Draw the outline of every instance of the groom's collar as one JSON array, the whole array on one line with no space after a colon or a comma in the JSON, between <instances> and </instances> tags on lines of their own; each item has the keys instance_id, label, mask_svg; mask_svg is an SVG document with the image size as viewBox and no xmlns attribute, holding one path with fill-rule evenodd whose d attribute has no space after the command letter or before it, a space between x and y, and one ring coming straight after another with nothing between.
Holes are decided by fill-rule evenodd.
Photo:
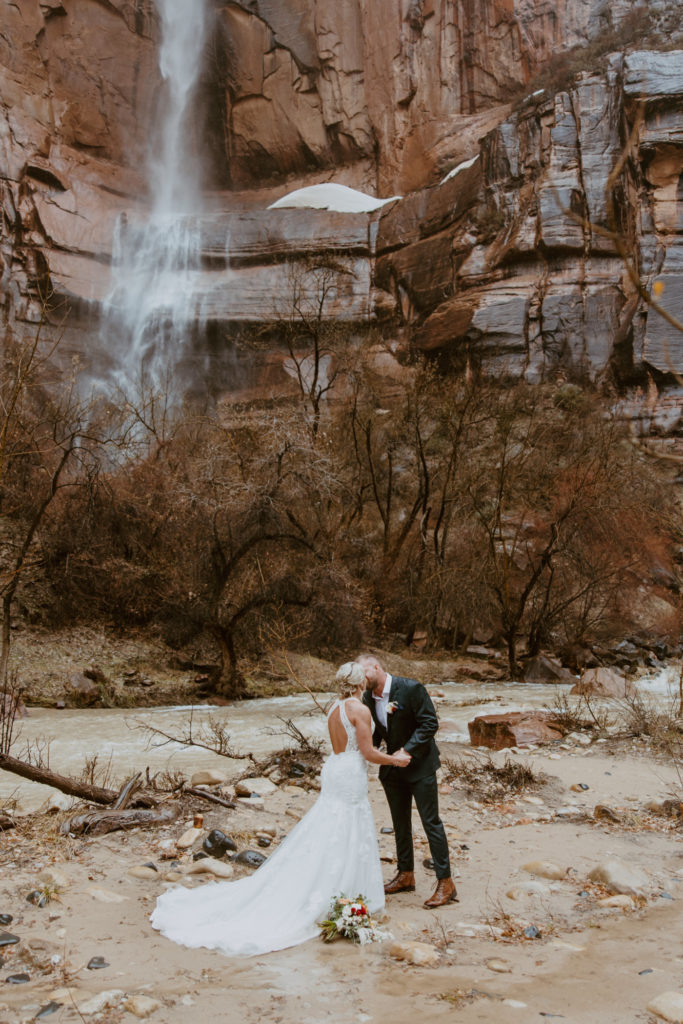
<instances>
[{"instance_id":1,"label":"groom's collar","mask_svg":"<svg viewBox=\"0 0 683 1024\"><path fill-rule=\"evenodd\" d=\"M393 676L387 672L382 692L382 694L378 696L374 691L372 695L375 701L385 700L388 701L393 681Z\"/></svg>"}]
</instances>

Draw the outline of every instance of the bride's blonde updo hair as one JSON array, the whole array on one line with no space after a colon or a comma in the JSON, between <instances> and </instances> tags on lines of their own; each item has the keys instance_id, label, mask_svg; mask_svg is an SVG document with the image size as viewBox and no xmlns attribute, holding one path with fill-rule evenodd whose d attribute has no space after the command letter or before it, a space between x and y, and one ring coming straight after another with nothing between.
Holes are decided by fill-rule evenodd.
<instances>
[{"instance_id":1,"label":"bride's blonde updo hair","mask_svg":"<svg viewBox=\"0 0 683 1024\"><path fill-rule=\"evenodd\" d=\"M347 662L340 667L336 674L337 691L340 699L345 699L353 695L359 687L364 688L365 684L365 674L363 668L355 662Z\"/></svg>"}]
</instances>

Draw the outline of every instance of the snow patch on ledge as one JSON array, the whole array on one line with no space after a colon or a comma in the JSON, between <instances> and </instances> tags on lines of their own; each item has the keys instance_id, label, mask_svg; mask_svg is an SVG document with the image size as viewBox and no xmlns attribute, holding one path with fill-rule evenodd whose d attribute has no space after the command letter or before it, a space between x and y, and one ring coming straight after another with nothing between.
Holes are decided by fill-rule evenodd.
<instances>
[{"instance_id":1,"label":"snow patch on ledge","mask_svg":"<svg viewBox=\"0 0 683 1024\"><path fill-rule=\"evenodd\" d=\"M460 172L472 166L479 158L479 153L469 160L462 162L445 175L445 177L441 180L439 184L443 184L454 177Z\"/></svg>"},{"instance_id":2,"label":"snow patch on ledge","mask_svg":"<svg viewBox=\"0 0 683 1024\"><path fill-rule=\"evenodd\" d=\"M312 208L344 213L352 213L373 212L386 204L402 198L401 196L393 196L386 199L380 199L343 185L331 183L322 183L293 191L270 205L267 209L288 208Z\"/></svg>"}]
</instances>

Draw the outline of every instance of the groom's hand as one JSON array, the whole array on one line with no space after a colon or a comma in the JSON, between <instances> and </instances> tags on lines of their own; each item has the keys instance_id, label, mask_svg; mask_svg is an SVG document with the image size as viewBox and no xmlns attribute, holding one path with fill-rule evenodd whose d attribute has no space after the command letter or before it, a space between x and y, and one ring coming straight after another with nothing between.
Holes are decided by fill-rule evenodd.
<instances>
[{"instance_id":1,"label":"groom's hand","mask_svg":"<svg viewBox=\"0 0 683 1024\"><path fill-rule=\"evenodd\" d=\"M397 762L397 766L403 768L407 767L410 763L412 759L410 754L409 754L402 748L395 752L394 756Z\"/></svg>"}]
</instances>

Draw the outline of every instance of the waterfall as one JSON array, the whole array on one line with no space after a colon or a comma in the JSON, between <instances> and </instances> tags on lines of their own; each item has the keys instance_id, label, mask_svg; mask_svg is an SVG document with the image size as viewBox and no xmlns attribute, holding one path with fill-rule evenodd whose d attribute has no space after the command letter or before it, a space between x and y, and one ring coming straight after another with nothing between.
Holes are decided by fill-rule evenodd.
<instances>
[{"instance_id":1,"label":"waterfall","mask_svg":"<svg viewBox=\"0 0 683 1024\"><path fill-rule=\"evenodd\" d=\"M111 286L104 304L103 341L114 363L114 382L126 392L131 386L164 391L190 336L201 326L201 311L197 288L201 269L199 216L202 206L198 145L192 126L193 102L201 69L206 30L206 0L155 0L161 27L159 66L164 85L159 117L153 133L148 168L150 206L148 216L141 220L125 214L118 219L113 240Z\"/></svg>"}]
</instances>

